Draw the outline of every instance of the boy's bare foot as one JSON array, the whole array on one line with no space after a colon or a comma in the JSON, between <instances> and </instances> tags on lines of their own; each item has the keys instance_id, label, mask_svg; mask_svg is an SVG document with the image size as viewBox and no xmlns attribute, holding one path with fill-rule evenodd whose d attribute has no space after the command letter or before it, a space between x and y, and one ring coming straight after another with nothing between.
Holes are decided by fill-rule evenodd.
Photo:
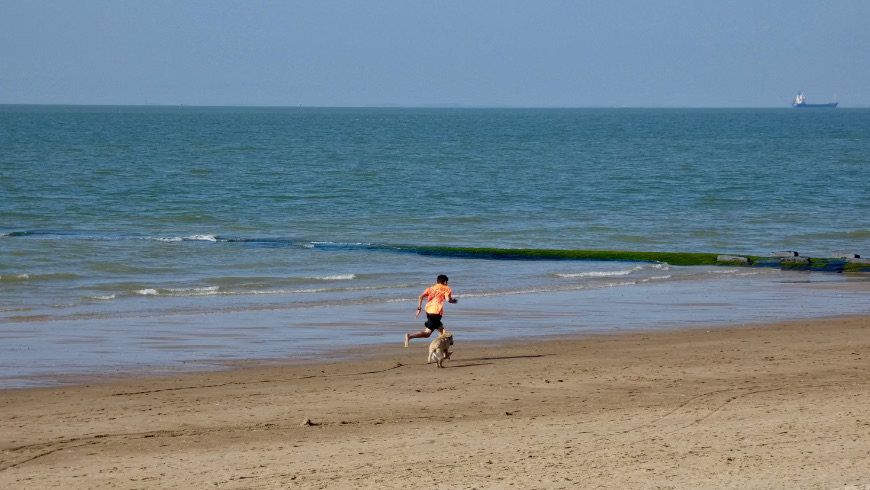
<instances>
[{"instance_id":1,"label":"boy's bare foot","mask_svg":"<svg viewBox=\"0 0 870 490\"><path fill-rule=\"evenodd\" d=\"M409 344L410 337L409 334L406 333L404 337L405 337L404 343L404 347L408 348Z\"/></svg>"}]
</instances>

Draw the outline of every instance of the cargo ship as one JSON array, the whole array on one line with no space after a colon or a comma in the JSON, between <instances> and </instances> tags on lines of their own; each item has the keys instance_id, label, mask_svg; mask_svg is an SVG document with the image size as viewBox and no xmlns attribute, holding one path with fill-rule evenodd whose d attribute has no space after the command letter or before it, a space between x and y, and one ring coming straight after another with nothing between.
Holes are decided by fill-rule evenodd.
<instances>
[{"instance_id":1,"label":"cargo ship","mask_svg":"<svg viewBox=\"0 0 870 490\"><path fill-rule=\"evenodd\" d=\"M805 96L802 92L798 92L796 97L792 104L792 107L797 108L834 108L838 106L838 102L833 102L822 104L812 104L806 103Z\"/></svg>"}]
</instances>

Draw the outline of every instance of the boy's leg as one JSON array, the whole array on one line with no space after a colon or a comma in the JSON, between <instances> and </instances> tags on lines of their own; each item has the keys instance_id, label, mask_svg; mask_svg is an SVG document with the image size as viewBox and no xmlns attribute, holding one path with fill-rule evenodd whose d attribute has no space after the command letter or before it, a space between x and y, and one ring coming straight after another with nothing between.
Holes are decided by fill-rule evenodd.
<instances>
[{"instance_id":1,"label":"boy's leg","mask_svg":"<svg viewBox=\"0 0 870 490\"><path fill-rule=\"evenodd\" d=\"M405 334L405 347L408 347L410 339L417 338L428 338L434 330L433 320L440 327L437 327L440 332L443 332L443 328L440 321L441 315L435 315L427 312L427 319L424 325L424 330L413 334Z\"/></svg>"},{"instance_id":2,"label":"boy's leg","mask_svg":"<svg viewBox=\"0 0 870 490\"><path fill-rule=\"evenodd\" d=\"M428 338L431 334L433 330L426 329L426 330L410 334L405 333L405 342L403 346L408 347L410 339L417 338Z\"/></svg>"}]
</instances>

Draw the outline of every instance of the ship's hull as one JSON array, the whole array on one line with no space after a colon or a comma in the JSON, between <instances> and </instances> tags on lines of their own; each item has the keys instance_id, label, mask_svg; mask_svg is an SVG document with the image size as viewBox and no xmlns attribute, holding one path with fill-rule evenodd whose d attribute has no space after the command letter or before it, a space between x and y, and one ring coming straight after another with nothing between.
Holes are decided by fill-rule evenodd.
<instances>
[{"instance_id":1,"label":"ship's hull","mask_svg":"<svg viewBox=\"0 0 870 490\"><path fill-rule=\"evenodd\" d=\"M794 103L791 105L795 108L834 108L838 106L838 102L830 102L832 103L820 104Z\"/></svg>"}]
</instances>

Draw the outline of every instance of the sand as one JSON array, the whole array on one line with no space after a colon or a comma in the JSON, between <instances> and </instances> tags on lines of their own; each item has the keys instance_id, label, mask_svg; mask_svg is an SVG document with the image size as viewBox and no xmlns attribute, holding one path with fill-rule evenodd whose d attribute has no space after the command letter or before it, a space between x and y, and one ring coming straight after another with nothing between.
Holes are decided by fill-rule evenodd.
<instances>
[{"instance_id":1,"label":"sand","mask_svg":"<svg viewBox=\"0 0 870 490\"><path fill-rule=\"evenodd\" d=\"M216 488L220 489L275 488L755 488L785 489L870 488L870 317L846 317L752 326L597 336L536 343L520 342L492 345L463 343L458 330L454 357L441 369L425 364L427 341L415 340L407 350L400 343L379 349L367 358L344 362L250 368L167 377L125 378L90 385L0 391L0 488Z\"/></svg>"}]
</instances>

